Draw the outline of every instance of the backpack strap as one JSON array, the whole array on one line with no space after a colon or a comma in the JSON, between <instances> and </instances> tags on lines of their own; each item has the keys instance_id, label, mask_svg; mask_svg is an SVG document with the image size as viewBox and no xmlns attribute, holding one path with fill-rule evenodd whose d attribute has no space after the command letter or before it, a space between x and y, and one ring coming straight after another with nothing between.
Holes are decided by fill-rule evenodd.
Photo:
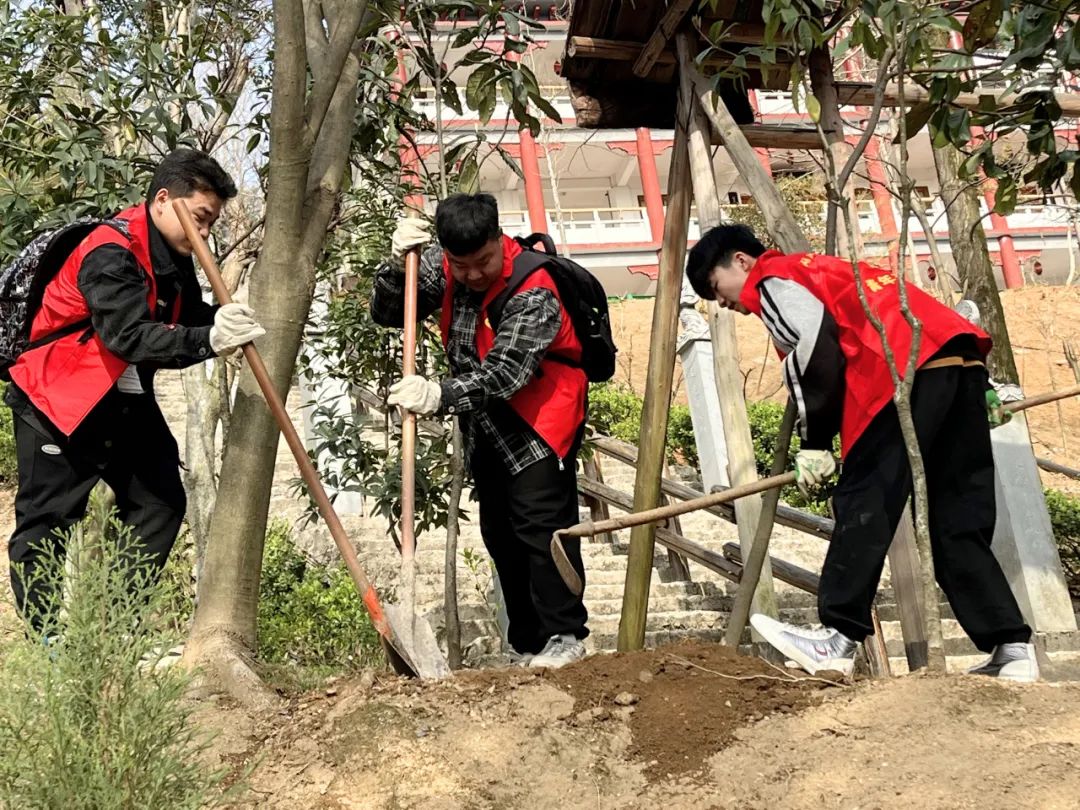
<instances>
[{"instance_id":1,"label":"backpack strap","mask_svg":"<svg viewBox=\"0 0 1080 810\"><path fill-rule=\"evenodd\" d=\"M506 283L506 288L502 291L492 300L487 309L488 319L493 329L497 331L503 310L508 300L533 273L549 264L553 255L527 248L514 259L512 272ZM550 242L550 237L544 235ZM517 240L523 243L527 240Z\"/></svg>"}]
</instances>

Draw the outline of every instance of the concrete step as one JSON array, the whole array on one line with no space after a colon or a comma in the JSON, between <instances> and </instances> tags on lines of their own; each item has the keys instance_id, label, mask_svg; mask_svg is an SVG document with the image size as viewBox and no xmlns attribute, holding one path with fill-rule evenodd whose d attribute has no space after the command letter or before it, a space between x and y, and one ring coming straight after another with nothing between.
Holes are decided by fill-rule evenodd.
<instances>
[{"instance_id":1,"label":"concrete step","mask_svg":"<svg viewBox=\"0 0 1080 810\"><path fill-rule=\"evenodd\" d=\"M646 631L684 631L722 629L726 618L724 614L706 611L654 611L649 613L646 625ZM619 618L616 614L590 619L590 630L598 635L617 634Z\"/></svg>"},{"instance_id":2,"label":"concrete step","mask_svg":"<svg viewBox=\"0 0 1080 810\"><path fill-rule=\"evenodd\" d=\"M645 648L653 648L689 639L716 642L722 641L724 633L723 628L704 628L697 629L674 631L668 630L647 630L645 634ZM601 632L594 631L586 641L587 648L591 651L614 651L617 647L617 629L613 632L605 630Z\"/></svg>"},{"instance_id":3,"label":"concrete step","mask_svg":"<svg viewBox=\"0 0 1080 810\"><path fill-rule=\"evenodd\" d=\"M731 609L733 597L718 594L710 595L701 595L684 594L671 596L650 596L649 605L649 614L696 611L717 612L727 613ZM585 603L593 620L603 617L621 615L623 599L591 599L587 596Z\"/></svg>"}]
</instances>

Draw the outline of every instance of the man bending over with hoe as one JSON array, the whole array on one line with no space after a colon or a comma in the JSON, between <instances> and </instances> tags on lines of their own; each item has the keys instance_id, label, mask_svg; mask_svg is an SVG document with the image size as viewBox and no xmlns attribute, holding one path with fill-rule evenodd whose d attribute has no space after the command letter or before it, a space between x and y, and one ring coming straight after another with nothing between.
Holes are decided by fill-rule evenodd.
<instances>
[{"instance_id":1,"label":"man bending over with hoe","mask_svg":"<svg viewBox=\"0 0 1080 810\"><path fill-rule=\"evenodd\" d=\"M418 319L441 310L440 329L453 377L439 382L416 375L406 377L391 387L388 403L420 415L459 415L464 437L465 455L475 482L482 538L498 572L509 619L508 641L523 665L558 667L584 657L587 613L581 598L566 588L548 549L553 531L578 521L576 459L585 423L587 378L579 363L582 348L549 269L536 269L519 282L520 274L510 277L529 251L501 232L496 201L492 196L456 194L439 203L435 219L438 244L431 244L426 221L412 218L401 219L393 236L390 260L378 272L371 306L374 319L383 326L403 326L405 285L404 253L424 246L419 273ZM568 549L576 569L583 574L579 545Z\"/></svg>"},{"instance_id":2,"label":"man bending over with hoe","mask_svg":"<svg viewBox=\"0 0 1080 810\"><path fill-rule=\"evenodd\" d=\"M236 303L218 307L204 303L191 258L192 250L171 203L183 199L205 238L236 189L228 174L207 154L184 148L166 156L155 170L147 199L103 222L78 223L33 241L5 272L4 282L30 291L26 305L4 329L4 359L13 360L6 397L13 411L18 470L15 529L9 544L12 585L17 606L40 633L55 630L41 626L45 617L57 615L56 583L41 575L43 558L51 548L62 558L63 532L83 518L92 488L102 479L114 490L119 519L131 527L136 546L132 551L156 572L165 564L184 518L186 501L179 470L178 448L153 394L153 377L158 368L181 368L229 353L264 333L247 307Z\"/></svg>"},{"instance_id":3,"label":"man bending over with hoe","mask_svg":"<svg viewBox=\"0 0 1080 810\"><path fill-rule=\"evenodd\" d=\"M912 489L911 470L893 397L894 386L879 336L861 304L851 263L826 255L768 252L746 225L723 225L710 230L689 253L687 275L698 296L763 320L784 359L783 370L790 397L797 403L802 447L794 460L800 488L806 495L832 476L837 466L830 450L835 433L840 432L844 467L834 494L835 527L821 574L818 607L822 629L793 627L759 614L750 621L768 642L807 671L836 670L850 676L857 644L872 633L871 608L888 549ZM937 579L966 634L991 658L969 672L1018 681L1035 681L1039 674L1029 630L991 548L995 519L994 470L989 429L1001 420L1001 403L990 387L984 362L992 344L985 333L918 289L908 287L911 310L923 325L912 397L912 415L927 474L931 543ZM864 263L859 265L867 300L885 328L890 347L901 369L906 365L913 334L900 309L895 275Z\"/></svg>"}]
</instances>

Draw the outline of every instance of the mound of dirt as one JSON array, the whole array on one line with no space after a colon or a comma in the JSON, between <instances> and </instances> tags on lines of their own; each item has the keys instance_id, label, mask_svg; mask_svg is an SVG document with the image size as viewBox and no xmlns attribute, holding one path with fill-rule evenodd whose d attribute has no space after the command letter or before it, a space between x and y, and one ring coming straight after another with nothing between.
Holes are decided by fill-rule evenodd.
<instances>
[{"instance_id":1,"label":"mound of dirt","mask_svg":"<svg viewBox=\"0 0 1080 810\"><path fill-rule=\"evenodd\" d=\"M621 706L634 706L629 716L631 735L630 755L646 763L649 776L671 775L695 770L733 739L735 730L768 715L793 712L810 704L827 682L798 677L778 669L760 659L737 655L731 648L698 642L686 642L654 650L592 657L580 663L547 674L545 678L573 696L578 719L604 719Z\"/></svg>"}]
</instances>

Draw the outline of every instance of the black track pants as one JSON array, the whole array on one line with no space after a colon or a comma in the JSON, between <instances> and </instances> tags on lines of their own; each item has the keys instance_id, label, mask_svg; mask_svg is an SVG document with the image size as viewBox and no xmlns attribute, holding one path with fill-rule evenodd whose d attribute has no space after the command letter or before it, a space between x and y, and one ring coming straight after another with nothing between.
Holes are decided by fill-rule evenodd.
<instances>
[{"instance_id":1,"label":"black track pants","mask_svg":"<svg viewBox=\"0 0 1080 810\"><path fill-rule=\"evenodd\" d=\"M576 447L562 463L552 456L535 463L512 476L482 434L470 462L479 503L479 515L482 538L498 572L509 619L508 641L520 653L538 653L552 635L572 634L581 639L587 636L587 612L582 600L569 590L558 573L550 552L550 544L554 531L577 523L579 518L576 473ZM563 546L583 582L585 576L578 539L566 539Z\"/></svg>"},{"instance_id":2,"label":"black track pants","mask_svg":"<svg viewBox=\"0 0 1080 810\"><path fill-rule=\"evenodd\" d=\"M55 610L56 588L40 579L40 564L49 556L64 557L64 540L55 532L68 530L84 516L90 492L98 480L104 480L115 493L118 518L132 528L133 553L146 558L155 571L163 567L179 531L187 503L180 476L178 447L153 396L148 394L125 394L112 390L70 437L66 437L38 410L26 407L15 413L14 423L18 468L18 489L15 502L16 526L9 543L12 587L17 605L40 630L42 611Z\"/></svg>"},{"instance_id":3,"label":"black track pants","mask_svg":"<svg viewBox=\"0 0 1080 810\"><path fill-rule=\"evenodd\" d=\"M991 546L996 516L993 459L985 406L986 370L956 366L919 372L913 390L912 414L927 473L931 543L937 579L963 629L981 651L988 651L998 644L1029 641L1030 633ZM818 609L821 622L858 641L872 633L871 608L889 546L912 488L911 473L895 406L891 403L878 414L848 453L834 497L836 525L821 575Z\"/></svg>"}]
</instances>

